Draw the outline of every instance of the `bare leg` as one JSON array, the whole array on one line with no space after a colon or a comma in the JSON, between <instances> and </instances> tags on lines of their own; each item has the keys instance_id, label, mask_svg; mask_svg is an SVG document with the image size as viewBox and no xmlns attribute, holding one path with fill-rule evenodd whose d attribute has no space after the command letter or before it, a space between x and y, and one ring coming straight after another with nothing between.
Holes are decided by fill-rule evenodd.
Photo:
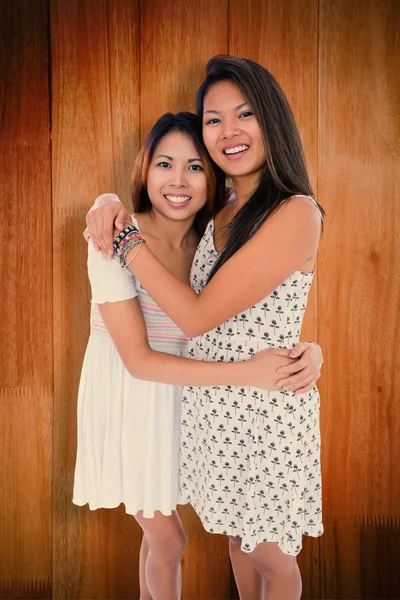
<instances>
[{"instance_id":1,"label":"bare leg","mask_svg":"<svg viewBox=\"0 0 400 600\"><path fill-rule=\"evenodd\" d=\"M154 517L149 519L143 517L142 511L134 516L143 529L148 547L147 558L145 562L145 581L152 600L180 600L181 590L180 557L184 550L186 541L181 522L176 510L169 516L165 516L156 510Z\"/></svg>"},{"instance_id":2,"label":"bare leg","mask_svg":"<svg viewBox=\"0 0 400 600\"><path fill-rule=\"evenodd\" d=\"M152 598L149 590L147 584L145 573L146 566L149 549L149 547L145 533L143 536L140 550L139 565L139 570L140 592L140 600L152 600Z\"/></svg>"},{"instance_id":3,"label":"bare leg","mask_svg":"<svg viewBox=\"0 0 400 600\"><path fill-rule=\"evenodd\" d=\"M252 564L249 553L246 553L241 550L241 538L229 536L229 549L232 566L239 595L241 600L260 600L262 591L263 580L260 574Z\"/></svg>"},{"instance_id":4,"label":"bare leg","mask_svg":"<svg viewBox=\"0 0 400 600\"><path fill-rule=\"evenodd\" d=\"M260 574L264 582L262 600L299 600L301 596L302 586L300 571L297 564L296 557L288 555L281 551L276 543L266 542L268 543L260 543L250 555L250 559L253 565Z\"/></svg>"}]
</instances>

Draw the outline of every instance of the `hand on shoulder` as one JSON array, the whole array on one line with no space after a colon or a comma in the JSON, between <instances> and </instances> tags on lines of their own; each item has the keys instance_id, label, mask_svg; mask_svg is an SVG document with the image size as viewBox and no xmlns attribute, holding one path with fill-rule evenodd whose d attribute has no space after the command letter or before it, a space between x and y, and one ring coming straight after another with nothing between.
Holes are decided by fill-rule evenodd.
<instances>
[{"instance_id":1,"label":"hand on shoulder","mask_svg":"<svg viewBox=\"0 0 400 600\"><path fill-rule=\"evenodd\" d=\"M113 255L113 234L114 226L120 232L124 227L125 220L129 217L128 212L117 196L114 194L108 193L102 195L97 198L93 206L87 214L86 219L88 233L96 250L100 250L106 258Z\"/></svg>"}]
</instances>

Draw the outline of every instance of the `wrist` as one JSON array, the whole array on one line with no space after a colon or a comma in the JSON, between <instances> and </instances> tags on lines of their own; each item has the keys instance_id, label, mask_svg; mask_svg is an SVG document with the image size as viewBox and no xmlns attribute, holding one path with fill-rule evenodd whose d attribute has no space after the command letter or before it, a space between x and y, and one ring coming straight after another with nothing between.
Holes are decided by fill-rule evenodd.
<instances>
[{"instance_id":1,"label":"wrist","mask_svg":"<svg viewBox=\"0 0 400 600\"><path fill-rule=\"evenodd\" d=\"M229 363L231 369L231 373L230 378L232 385L240 386L253 385L255 384L254 380L254 376L252 372L252 366L250 360L241 360L241 361Z\"/></svg>"}]
</instances>

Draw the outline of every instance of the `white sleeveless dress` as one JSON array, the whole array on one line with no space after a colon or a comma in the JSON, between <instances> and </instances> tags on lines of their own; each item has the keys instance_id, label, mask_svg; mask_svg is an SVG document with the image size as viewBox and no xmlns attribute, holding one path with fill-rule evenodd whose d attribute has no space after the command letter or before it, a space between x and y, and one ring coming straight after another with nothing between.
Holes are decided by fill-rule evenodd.
<instances>
[{"instance_id":1,"label":"white sleeveless dress","mask_svg":"<svg viewBox=\"0 0 400 600\"><path fill-rule=\"evenodd\" d=\"M145 517L152 518L156 509L169 516L178 504L185 503L179 493L179 436L182 387L140 380L132 377L126 369L106 328L99 312L98 304L138 297L146 323L150 345L153 349L181 356L185 355L188 340L184 334L154 302L128 269L122 271L116 258L107 261L89 242L88 253L88 273L92 289L91 330L82 369L78 399L78 443L73 494L73 502L80 506L88 504L90 509L113 508L124 502L127 513L134 515L141 509Z\"/></svg>"},{"instance_id":2,"label":"white sleeveless dress","mask_svg":"<svg viewBox=\"0 0 400 600\"><path fill-rule=\"evenodd\" d=\"M208 532L242 537L242 551L250 552L261 542L276 542L287 555L298 555L302 546L302 535L320 536L322 531L319 412L320 399L317 388L302 395L280 391L267 391L252 387L210 386L206 387L185 387L183 391L180 471L182 492L200 517L205 528ZM298 342L308 294L314 274L296 271L271 294L255 305L209 332L190 341L188 355L199 360L238 361L248 358L258 351L270 347L292 347ZM203 288L218 256L213 243L214 224L211 220L197 250L191 272L191 285L198 294Z\"/></svg>"}]
</instances>

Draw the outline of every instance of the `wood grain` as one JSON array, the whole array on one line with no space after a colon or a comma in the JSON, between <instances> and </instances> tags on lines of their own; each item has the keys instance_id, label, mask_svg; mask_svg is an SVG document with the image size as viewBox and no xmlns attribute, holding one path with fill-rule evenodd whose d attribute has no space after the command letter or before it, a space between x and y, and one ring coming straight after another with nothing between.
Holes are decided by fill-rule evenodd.
<instances>
[{"instance_id":1,"label":"wood grain","mask_svg":"<svg viewBox=\"0 0 400 600\"><path fill-rule=\"evenodd\" d=\"M81 236L86 212L96 194L114 190L129 204L128 180L134 156L154 121L165 111L194 110L194 92L203 78L205 62L213 55L228 53L259 61L275 75L289 98L303 140L311 178L327 216L318 262L318 281L314 282L302 337L319 341L326 357L321 384L325 535L319 540L306 538L299 562L303 578L304 599L400 599L400 473L399 360L398 345L400 284L398 235L400 223L400 80L398 74L400 3L396 0L155 0L1 0L0 5L0 193L0 229L6 242L0 246L0 338L1 350L0 405L1 471L0 548L0 598L121 599L138 597L138 555L142 531L123 509L93 511L71 505L76 446L76 402L78 381L89 328L89 294L86 271L86 247ZM183 599L237 598L224 537L206 534L191 506L179 508L189 544L183 558ZM29 244L16 240L18 231L29 232Z\"/></svg>"},{"instance_id":2,"label":"wood grain","mask_svg":"<svg viewBox=\"0 0 400 600\"><path fill-rule=\"evenodd\" d=\"M2 242L0 252L0 312L1 375L0 380L0 437L2 444L0 455L0 491L2 500L0 511L0 597L48 597L51 592L51 556L52 534L51 504L52 488L51 474L52 452L52 317L50 114L48 79L48 31L47 2L40 0L33 5L26 0L6 0L0 3L0 171L0 227Z\"/></svg>"},{"instance_id":3,"label":"wood grain","mask_svg":"<svg viewBox=\"0 0 400 600\"><path fill-rule=\"evenodd\" d=\"M52 55L53 141L52 150L53 180L54 282L55 414L53 586L57 598L123 598L138 594L138 555L141 537L140 528L121 510L89 512L87 508L75 508L71 502L76 448L76 405L78 382L89 329L89 301L86 268L86 245L82 236L85 214L96 196L103 191L128 188L130 166L137 141L134 125L137 120L137 55L135 48L137 37L137 4L100 1L57 0L50 3ZM126 65L126 79L121 75Z\"/></svg>"},{"instance_id":4,"label":"wood grain","mask_svg":"<svg viewBox=\"0 0 400 600\"><path fill-rule=\"evenodd\" d=\"M206 63L214 54L228 54L228 1L199 0L153 0L149 2L141 0L140 7L140 54L141 66L140 75L141 101L140 122L142 143L157 118L167 111L175 112L185 110L195 111L195 93L203 78Z\"/></svg>"},{"instance_id":5,"label":"wood grain","mask_svg":"<svg viewBox=\"0 0 400 600\"><path fill-rule=\"evenodd\" d=\"M111 106L111 119L115 184L114 190L128 207L132 207L129 189L130 175L136 154L139 148L140 116L140 74L139 51L139 1L108 0L108 48Z\"/></svg>"},{"instance_id":6,"label":"wood grain","mask_svg":"<svg viewBox=\"0 0 400 600\"><path fill-rule=\"evenodd\" d=\"M395 589L373 557L372 547L373 533L386 536L387 544L392 547L390 523L394 529L399 526L400 504L399 441L400 421L398 408L400 363L397 349L400 286L398 233L400 224L399 134L399 78L394 76L398 64L399 46L399 3L394 1L356 3L343 0L322 0L320 11L320 139L318 180L320 197L329 215L319 257L319 336L326 355L326 366L322 383L323 413L322 426L324 481L324 513L327 520L335 523L336 543L328 532L321 550L321 567L324 573L324 598L371 597L363 587L367 572L375 598L400 597L400 588ZM361 545L359 523L365 523L369 530ZM351 564L346 563L345 556L353 556Z\"/></svg>"},{"instance_id":7,"label":"wood grain","mask_svg":"<svg viewBox=\"0 0 400 600\"><path fill-rule=\"evenodd\" d=\"M229 53L234 56L241 56L259 62L275 76L287 96L296 120L305 150L310 177L315 191L317 191L317 179L318 121L317 117L318 93L318 0L304 0L300 3L295 0L254 0L250 3L239 0L230 0L229 27ZM305 598L318 598L320 587L319 556L319 539L304 538L302 551L298 561L302 573L303 585L303 594ZM318 340L317 313L317 288L318 282L316 273L311 290L301 335L302 340Z\"/></svg>"}]
</instances>

